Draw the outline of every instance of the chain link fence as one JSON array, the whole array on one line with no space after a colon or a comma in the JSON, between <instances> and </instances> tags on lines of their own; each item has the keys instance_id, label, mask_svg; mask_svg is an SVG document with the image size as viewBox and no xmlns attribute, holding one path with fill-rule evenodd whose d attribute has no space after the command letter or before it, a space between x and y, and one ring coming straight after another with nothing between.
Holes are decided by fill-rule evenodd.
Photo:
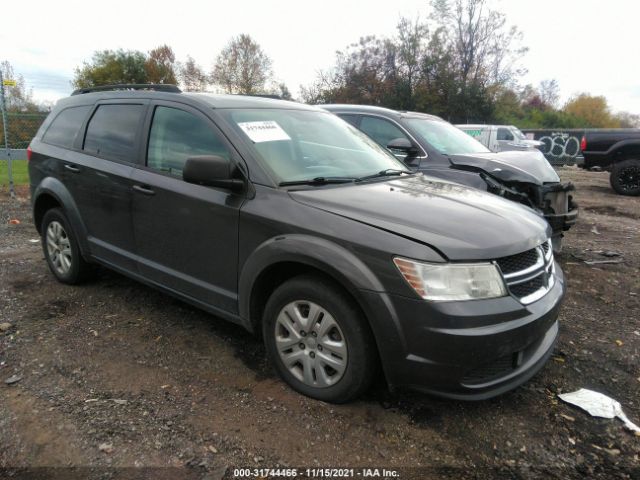
<instances>
[{"instance_id":1,"label":"chain link fence","mask_svg":"<svg viewBox=\"0 0 640 480\"><path fill-rule=\"evenodd\" d=\"M39 113L23 113L7 112L5 116L0 115L0 191L7 186L11 197L15 197L15 185L23 185L28 183L27 169L24 161L27 157L27 148L48 114L43 112ZM5 128L4 119L6 119L6 131Z\"/></svg>"},{"instance_id":2,"label":"chain link fence","mask_svg":"<svg viewBox=\"0 0 640 480\"><path fill-rule=\"evenodd\" d=\"M5 139L3 134L4 128L2 117L0 115L0 149L7 149L7 142L10 149L26 149L32 139L49 113L17 113L7 112L7 139Z\"/></svg>"}]
</instances>

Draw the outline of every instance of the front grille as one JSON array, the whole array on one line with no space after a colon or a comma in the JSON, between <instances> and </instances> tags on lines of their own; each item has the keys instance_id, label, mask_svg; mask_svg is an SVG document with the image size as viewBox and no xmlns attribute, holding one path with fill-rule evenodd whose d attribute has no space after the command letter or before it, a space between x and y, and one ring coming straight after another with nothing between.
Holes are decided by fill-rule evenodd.
<instances>
[{"instance_id":1,"label":"front grille","mask_svg":"<svg viewBox=\"0 0 640 480\"><path fill-rule=\"evenodd\" d=\"M538 253L535 248L522 253L500 258L496 260L503 274L509 274L524 270L534 265L538 260Z\"/></svg>"},{"instance_id":2,"label":"front grille","mask_svg":"<svg viewBox=\"0 0 640 480\"><path fill-rule=\"evenodd\" d=\"M519 298L525 297L534 293L545 286L542 275L539 275L531 280L523 283L512 285L509 288L512 294Z\"/></svg>"},{"instance_id":3,"label":"front grille","mask_svg":"<svg viewBox=\"0 0 640 480\"><path fill-rule=\"evenodd\" d=\"M511 294L525 304L538 300L550 290L554 282L554 263L550 240L535 248L518 254L496 259L496 262L500 269Z\"/></svg>"}]
</instances>

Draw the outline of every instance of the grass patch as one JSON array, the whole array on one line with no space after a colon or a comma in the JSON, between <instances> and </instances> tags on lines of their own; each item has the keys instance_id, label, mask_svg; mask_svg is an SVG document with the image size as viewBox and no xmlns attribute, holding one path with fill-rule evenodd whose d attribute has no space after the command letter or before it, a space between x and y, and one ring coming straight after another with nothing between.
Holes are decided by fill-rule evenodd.
<instances>
[{"instance_id":1,"label":"grass patch","mask_svg":"<svg viewBox=\"0 0 640 480\"><path fill-rule=\"evenodd\" d=\"M12 160L12 170L14 185L27 185L29 182L27 160ZM4 186L8 186L9 183L8 178L8 160L0 160L0 185Z\"/></svg>"}]
</instances>

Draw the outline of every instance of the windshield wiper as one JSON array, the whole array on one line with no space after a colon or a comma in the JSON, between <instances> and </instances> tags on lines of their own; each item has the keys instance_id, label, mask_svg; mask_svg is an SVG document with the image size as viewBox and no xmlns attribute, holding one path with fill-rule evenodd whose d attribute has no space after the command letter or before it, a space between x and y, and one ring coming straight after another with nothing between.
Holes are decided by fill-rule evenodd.
<instances>
[{"instance_id":1,"label":"windshield wiper","mask_svg":"<svg viewBox=\"0 0 640 480\"><path fill-rule=\"evenodd\" d=\"M358 178L357 181L361 181L369 179L390 176L398 176L402 174L410 174L415 173L408 170L392 169L386 169L381 171L374 174L361 177Z\"/></svg>"},{"instance_id":2,"label":"windshield wiper","mask_svg":"<svg viewBox=\"0 0 640 480\"><path fill-rule=\"evenodd\" d=\"M328 184L351 183L359 180L358 178L352 177L316 177L311 179L288 181L281 182L277 185L282 186L309 185L323 185Z\"/></svg>"}]
</instances>

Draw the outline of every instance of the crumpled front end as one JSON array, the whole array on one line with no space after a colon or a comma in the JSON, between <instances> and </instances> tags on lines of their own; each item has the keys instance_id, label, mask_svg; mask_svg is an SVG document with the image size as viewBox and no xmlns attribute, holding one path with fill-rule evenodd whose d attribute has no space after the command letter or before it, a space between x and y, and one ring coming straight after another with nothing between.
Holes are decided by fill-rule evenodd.
<instances>
[{"instance_id":1,"label":"crumpled front end","mask_svg":"<svg viewBox=\"0 0 640 480\"><path fill-rule=\"evenodd\" d=\"M563 233L576 223L578 215L578 207L571 194L576 188L571 182L560 182L560 178L541 153L504 152L497 154L451 155L450 160L453 169L477 172L486 184L487 191L502 197L525 205L535 210L549 222L553 232L553 248L556 253L560 252Z\"/></svg>"},{"instance_id":2,"label":"crumpled front end","mask_svg":"<svg viewBox=\"0 0 640 480\"><path fill-rule=\"evenodd\" d=\"M570 182L556 182L539 185L521 182L504 183L493 177L483 173L481 176L487 184L488 191L508 199L519 202L532 208L540 213L550 225L552 230L552 240L554 252L559 253L561 249L563 233L568 230L576 223L578 216L578 205L574 200L571 192L575 191L575 186Z\"/></svg>"}]
</instances>

